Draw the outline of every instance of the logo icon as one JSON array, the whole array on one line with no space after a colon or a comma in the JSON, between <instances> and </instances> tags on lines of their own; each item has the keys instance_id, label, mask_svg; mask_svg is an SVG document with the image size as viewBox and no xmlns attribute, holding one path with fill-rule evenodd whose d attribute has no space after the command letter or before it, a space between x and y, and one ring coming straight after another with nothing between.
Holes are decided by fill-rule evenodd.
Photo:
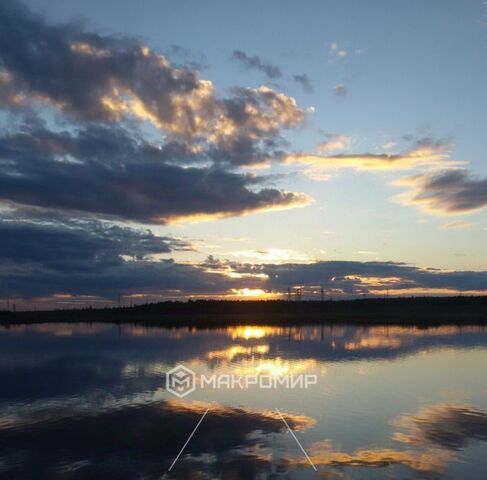
<instances>
[{"instance_id":1,"label":"logo icon","mask_svg":"<svg viewBox=\"0 0 487 480\"><path fill-rule=\"evenodd\" d=\"M166 373L166 390L178 397L182 398L196 390L196 384L195 373L188 368L182 365L178 365Z\"/></svg>"}]
</instances>

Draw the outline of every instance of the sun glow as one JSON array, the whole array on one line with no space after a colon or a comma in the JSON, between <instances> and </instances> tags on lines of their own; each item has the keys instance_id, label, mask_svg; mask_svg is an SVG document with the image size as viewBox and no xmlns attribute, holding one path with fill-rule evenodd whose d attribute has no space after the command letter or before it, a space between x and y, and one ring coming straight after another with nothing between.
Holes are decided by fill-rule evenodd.
<instances>
[{"instance_id":1,"label":"sun glow","mask_svg":"<svg viewBox=\"0 0 487 480\"><path fill-rule=\"evenodd\" d=\"M254 289L245 288L241 289L232 289L232 292L238 296L251 297L265 297L269 295L271 295L261 289Z\"/></svg>"},{"instance_id":2,"label":"sun glow","mask_svg":"<svg viewBox=\"0 0 487 480\"><path fill-rule=\"evenodd\" d=\"M267 328L263 327L243 326L245 327L235 327L228 330L232 338L233 339L242 338L247 340L250 339L259 339L265 337L269 333Z\"/></svg>"}]
</instances>

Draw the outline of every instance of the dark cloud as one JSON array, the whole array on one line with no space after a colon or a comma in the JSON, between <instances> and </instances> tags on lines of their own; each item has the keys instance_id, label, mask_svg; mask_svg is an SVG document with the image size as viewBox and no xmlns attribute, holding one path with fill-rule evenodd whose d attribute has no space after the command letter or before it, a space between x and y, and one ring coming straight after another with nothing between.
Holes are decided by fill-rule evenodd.
<instances>
[{"instance_id":1,"label":"dark cloud","mask_svg":"<svg viewBox=\"0 0 487 480\"><path fill-rule=\"evenodd\" d=\"M337 96L345 97L348 93L348 87L342 84L338 84L333 88L333 93Z\"/></svg>"},{"instance_id":2,"label":"dark cloud","mask_svg":"<svg viewBox=\"0 0 487 480\"><path fill-rule=\"evenodd\" d=\"M68 222L36 221L28 220L22 221L12 220L0 220L0 260L17 264L32 264L41 265L46 268L68 272L79 271L88 271L94 267L113 267L123 263L123 256L130 257L135 260L144 260L155 254L169 253L174 250L188 250L192 247L182 240L166 237L157 237L150 231L104 224L94 220L80 220Z\"/></svg>"},{"instance_id":3,"label":"dark cloud","mask_svg":"<svg viewBox=\"0 0 487 480\"><path fill-rule=\"evenodd\" d=\"M154 295L160 298L186 298L191 295L225 296L244 288L255 289L284 294L289 287L302 287L307 298L319 298L321 286L325 289L325 294L343 298L359 295L384 295L388 290L391 294L471 292L487 291L487 272L459 271L446 271L420 268L404 264L391 262L366 262L338 261L318 262L307 264L247 264L218 260L211 257L204 263L191 265L176 262L172 260L154 261L149 258L128 260L121 251L130 251L129 247L114 250L110 244L103 251L103 242L97 237L90 251L90 243L68 235L73 245L60 248L58 258L51 258L49 249L32 249L30 256L32 260L28 264L18 257L22 254L14 252L4 254L0 269L0 295L21 298L46 297L61 293L114 299L118 293ZM80 242L86 250L84 255L88 262L74 261L69 252Z\"/></svg>"},{"instance_id":4,"label":"dark cloud","mask_svg":"<svg viewBox=\"0 0 487 480\"><path fill-rule=\"evenodd\" d=\"M26 205L62 210L75 211L153 223L165 223L172 220L197 215L220 216L238 215L253 211L292 206L305 200L302 195L285 192L271 188L258 188L266 178L225 171L217 167L188 167L174 164L201 160L201 156L196 155L183 143L167 143L159 148L142 140L129 136L125 130L115 127L90 126L74 133L66 131L54 132L38 127L29 127L20 132L0 136L0 199Z\"/></svg>"},{"instance_id":5,"label":"dark cloud","mask_svg":"<svg viewBox=\"0 0 487 480\"><path fill-rule=\"evenodd\" d=\"M140 294L169 298L181 297L186 299L189 294L215 295L225 291L232 286L237 287L237 282L229 279L222 275L206 273L196 266L177 263L172 260L160 261L125 261L112 266L102 265L95 263L88 265L85 271L54 270L35 263L27 267L5 263L0 265L0 292L3 297L30 298L52 297L57 294L98 298L114 302L118 295ZM66 302L66 298L58 298L57 303ZM87 299L84 303L92 303ZM83 305L83 301L75 302Z\"/></svg>"},{"instance_id":6,"label":"dark cloud","mask_svg":"<svg viewBox=\"0 0 487 480\"><path fill-rule=\"evenodd\" d=\"M168 48L167 52L167 56L172 60L182 62L185 66L189 66L192 70L196 70L200 71L208 68L206 56L202 53L193 51L181 45L173 44Z\"/></svg>"},{"instance_id":7,"label":"dark cloud","mask_svg":"<svg viewBox=\"0 0 487 480\"><path fill-rule=\"evenodd\" d=\"M396 440L411 444L433 444L447 449L456 450L464 448L472 441L487 441L487 412L473 408L469 406L447 405L440 404L426 407L416 414L401 417L395 422L398 426L406 429L407 433L398 432L395 436Z\"/></svg>"},{"instance_id":8,"label":"dark cloud","mask_svg":"<svg viewBox=\"0 0 487 480\"><path fill-rule=\"evenodd\" d=\"M40 215L36 218L14 219L20 215L15 211L11 219L0 221L0 296L21 298L48 297L64 294L75 297L97 297L114 301L119 293L128 294L135 292L152 292L157 295L170 292L174 294L179 291L220 291L225 288L219 275L206 277L200 269L189 265L177 264L171 260L155 260L154 255L168 254L176 250L190 250L192 246L183 240L168 236L158 237L150 231L107 224L91 219L69 221L63 218ZM67 300L60 298L59 303Z\"/></svg>"},{"instance_id":9,"label":"dark cloud","mask_svg":"<svg viewBox=\"0 0 487 480\"><path fill-rule=\"evenodd\" d=\"M309 78L306 74L297 74L292 77L295 82L299 84L303 88L305 92L310 93L312 93L314 89L310 79Z\"/></svg>"},{"instance_id":10,"label":"dark cloud","mask_svg":"<svg viewBox=\"0 0 487 480\"><path fill-rule=\"evenodd\" d=\"M254 137L244 134L237 135L229 139L223 139L213 146L209 146L207 153L208 157L214 161L223 165L242 166L267 166L273 161L277 162L281 161L283 154L282 148L288 145L282 138L278 137L259 140Z\"/></svg>"},{"instance_id":11,"label":"dark cloud","mask_svg":"<svg viewBox=\"0 0 487 480\"><path fill-rule=\"evenodd\" d=\"M439 214L459 214L472 212L484 208L487 204L487 179L474 177L465 169L450 169L412 176L397 183L411 188L402 198L406 204L416 205L428 212Z\"/></svg>"},{"instance_id":12,"label":"dark cloud","mask_svg":"<svg viewBox=\"0 0 487 480\"><path fill-rule=\"evenodd\" d=\"M264 61L257 55L253 56L249 56L244 52L240 50L234 50L232 54L232 58L240 63L244 68L257 70L267 76L268 78L273 79L282 78L282 73L279 67L273 64Z\"/></svg>"},{"instance_id":13,"label":"dark cloud","mask_svg":"<svg viewBox=\"0 0 487 480\"><path fill-rule=\"evenodd\" d=\"M289 263L285 264L246 264L235 262L223 262L210 257L206 264L214 270L220 269L225 270L231 269L237 273L258 276L263 274L267 276L267 280L261 282L261 287L271 291L285 292L288 287L298 286L317 287L323 286L326 290L340 295L369 294L373 293L380 294L389 290L393 293L403 290L420 289L487 290L487 272L461 271L446 271L435 269L424 269L402 263L386 262L326 261L302 264Z\"/></svg>"}]
</instances>

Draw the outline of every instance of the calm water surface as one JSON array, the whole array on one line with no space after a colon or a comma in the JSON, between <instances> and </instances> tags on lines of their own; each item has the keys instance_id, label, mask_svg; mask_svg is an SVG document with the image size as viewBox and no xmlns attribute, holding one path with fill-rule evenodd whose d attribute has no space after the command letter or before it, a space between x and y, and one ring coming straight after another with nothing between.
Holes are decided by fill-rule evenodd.
<instances>
[{"instance_id":1,"label":"calm water surface","mask_svg":"<svg viewBox=\"0 0 487 480\"><path fill-rule=\"evenodd\" d=\"M243 326L212 330L145 328L129 326L74 324L48 324L0 329L0 479L268 479L397 479L434 478L478 480L487 478L487 329L482 327L443 327L424 329L393 327L259 327ZM205 376L225 374L271 376L316 374L319 382L307 389L261 389L254 385L247 389L199 388L181 400L166 390L166 372L180 363ZM171 465L208 407L209 411L170 472ZM309 462L276 410L280 412L308 454Z\"/></svg>"}]
</instances>

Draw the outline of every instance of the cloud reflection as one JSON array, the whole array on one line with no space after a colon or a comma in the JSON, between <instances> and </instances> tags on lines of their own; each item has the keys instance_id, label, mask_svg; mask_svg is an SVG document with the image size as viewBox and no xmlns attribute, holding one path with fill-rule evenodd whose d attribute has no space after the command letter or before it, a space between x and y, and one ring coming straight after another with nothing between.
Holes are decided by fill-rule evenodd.
<instances>
[{"instance_id":1,"label":"cloud reflection","mask_svg":"<svg viewBox=\"0 0 487 480\"><path fill-rule=\"evenodd\" d=\"M445 472L447 461L452 458L448 453L440 450L430 450L421 452L410 450L398 450L387 448L358 449L350 453L348 453L335 449L329 441L315 443L311 449L311 459L316 466L345 467L355 467L382 468L399 466L404 467L422 474L441 474ZM296 462L304 464L305 459L297 459Z\"/></svg>"},{"instance_id":2,"label":"cloud reflection","mask_svg":"<svg viewBox=\"0 0 487 480\"><path fill-rule=\"evenodd\" d=\"M19 458L17 462L10 461L7 469L11 479L22 475L26 478L62 478L63 473L77 465L79 478L134 478L141 475L145 478L159 478L167 469L208 405L199 403L187 404L163 401L137 407L118 408L98 414L88 414L57 418L20 426L14 429L0 429L0 450L7 459ZM262 411L214 405L211 409L200 432L192 438L189 453L195 456L209 454L218 457L224 452L244 445L248 447L266 441L265 435L283 431L285 425L273 411ZM285 413L286 421L296 430L308 428L315 423L310 417Z\"/></svg>"},{"instance_id":3,"label":"cloud reflection","mask_svg":"<svg viewBox=\"0 0 487 480\"><path fill-rule=\"evenodd\" d=\"M402 416L394 422L396 426L405 429L407 433L397 431L394 435L394 439L400 442L413 445L433 444L451 450L459 450L465 448L472 440L487 441L487 412L468 406L439 404L425 407L415 414Z\"/></svg>"}]
</instances>

